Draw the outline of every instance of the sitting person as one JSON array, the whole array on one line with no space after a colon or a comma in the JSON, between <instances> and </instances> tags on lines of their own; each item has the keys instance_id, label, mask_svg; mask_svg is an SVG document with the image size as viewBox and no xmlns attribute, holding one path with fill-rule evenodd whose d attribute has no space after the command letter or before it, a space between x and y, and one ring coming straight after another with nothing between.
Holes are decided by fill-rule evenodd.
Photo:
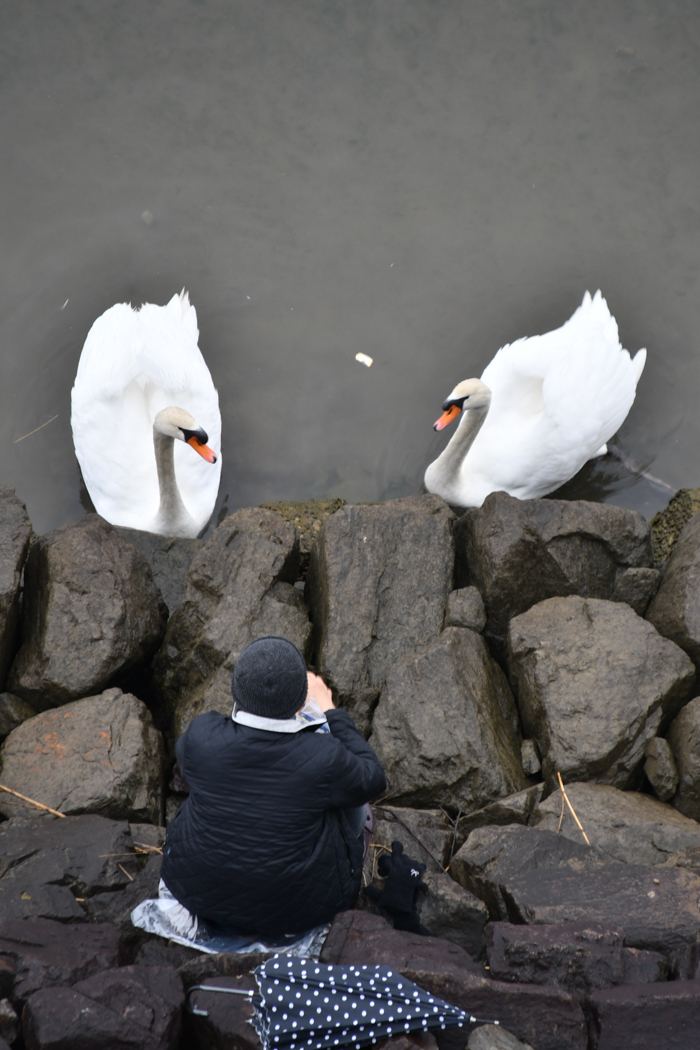
<instances>
[{"instance_id":1,"label":"sitting person","mask_svg":"<svg viewBox=\"0 0 700 1050\"><path fill-rule=\"evenodd\" d=\"M385 776L377 758L346 712L335 709L330 690L319 677L308 672L299 650L285 638L270 636L254 640L238 658L232 680L233 716L211 712L197 716L175 745L179 767L191 794L168 827L161 878L172 895L194 915L235 931L273 936L302 932L330 921L337 912L354 906L360 889L363 855L361 835L365 822L365 804L386 789ZM306 723L296 716L305 703L309 687L318 705L317 718Z\"/></svg>"}]
</instances>

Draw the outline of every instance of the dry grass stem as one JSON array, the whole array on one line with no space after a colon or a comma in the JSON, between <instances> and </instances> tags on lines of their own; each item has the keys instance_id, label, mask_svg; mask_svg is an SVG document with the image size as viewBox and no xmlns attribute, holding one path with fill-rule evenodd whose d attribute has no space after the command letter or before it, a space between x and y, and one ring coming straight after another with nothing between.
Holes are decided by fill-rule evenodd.
<instances>
[{"instance_id":1,"label":"dry grass stem","mask_svg":"<svg viewBox=\"0 0 700 1050\"><path fill-rule=\"evenodd\" d=\"M560 773L557 771L557 775L563 799L564 799L578 827L581 832L586 843L590 846L591 844L579 820L567 795L564 786Z\"/></svg>"},{"instance_id":2,"label":"dry grass stem","mask_svg":"<svg viewBox=\"0 0 700 1050\"><path fill-rule=\"evenodd\" d=\"M122 872L126 875L129 880L133 882L134 880L133 876L130 875L126 870L120 862L117 866L119 867Z\"/></svg>"},{"instance_id":3,"label":"dry grass stem","mask_svg":"<svg viewBox=\"0 0 700 1050\"><path fill-rule=\"evenodd\" d=\"M47 421L45 423L12 442L13 443L17 443L23 440L27 437L32 435L40 430L44 427L58 418L58 414Z\"/></svg>"},{"instance_id":4,"label":"dry grass stem","mask_svg":"<svg viewBox=\"0 0 700 1050\"><path fill-rule=\"evenodd\" d=\"M0 784L0 789L44 811L46 811L58 817L64 818L66 815L52 808L26 796L4 785Z\"/></svg>"}]
</instances>

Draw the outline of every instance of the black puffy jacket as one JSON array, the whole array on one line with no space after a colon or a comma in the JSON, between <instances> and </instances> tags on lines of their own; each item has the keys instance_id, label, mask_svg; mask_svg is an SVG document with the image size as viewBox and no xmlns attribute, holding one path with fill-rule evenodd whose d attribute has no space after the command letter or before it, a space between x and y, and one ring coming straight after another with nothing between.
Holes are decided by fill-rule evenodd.
<instances>
[{"instance_id":1,"label":"black puffy jacket","mask_svg":"<svg viewBox=\"0 0 700 1050\"><path fill-rule=\"evenodd\" d=\"M172 894L195 915L244 931L272 935L300 932L330 920L334 914L353 905L360 890L363 846L350 830L341 808L361 806L387 787L383 771L375 755L344 710L332 710L326 713L331 734L306 730L293 734L274 733L234 723L231 718L213 711L196 717L176 745L179 767L191 793L168 828L161 875Z\"/></svg>"}]
</instances>

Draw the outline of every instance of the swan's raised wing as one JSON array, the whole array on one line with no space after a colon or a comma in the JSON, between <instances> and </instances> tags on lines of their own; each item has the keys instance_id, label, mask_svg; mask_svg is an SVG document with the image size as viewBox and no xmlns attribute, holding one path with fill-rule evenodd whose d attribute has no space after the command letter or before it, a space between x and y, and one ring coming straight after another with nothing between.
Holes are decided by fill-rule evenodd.
<instances>
[{"instance_id":1,"label":"swan's raised wing","mask_svg":"<svg viewBox=\"0 0 700 1050\"><path fill-rule=\"evenodd\" d=\"M574 475L586 461L596 455L625 419L631 407L646 356L644 349L633 358L619 344L618 327L599 291L593 298L586 292L581 306L561 328L542 336L522 340L501 349L481 377L492 390L492 404L486 421L475 441L468 459L502 475L503 487L515 495L543 495Z\"/></svg>"}]
</instances>

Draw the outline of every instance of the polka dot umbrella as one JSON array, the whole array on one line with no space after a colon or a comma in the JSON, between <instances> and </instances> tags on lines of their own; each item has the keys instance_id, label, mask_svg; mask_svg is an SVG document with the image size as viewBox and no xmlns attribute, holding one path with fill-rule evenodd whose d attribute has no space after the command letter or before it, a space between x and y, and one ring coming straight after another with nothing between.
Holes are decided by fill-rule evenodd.
<instances>
[{"instance_id":1,"label":"polka dot umbrella","mask_svg":"<svg viewBox=\"0 0 700 1050\"><path fill-rule=\"evenodd\" d=\"M259 993L241 992L251 997L256 1009L253 1023L265 1050L323 1050L327 1048L361 1046L399 1033L452 1026L463 1026L481 1020L435 997L386 966L366 965L329 965L306 959L284 955L276 955L254 970ZM202 985L197 987L204 991L234 991L218 987ZM494 1025L498 1021L481 1021Z\"/></svg>"}]
</instances>

